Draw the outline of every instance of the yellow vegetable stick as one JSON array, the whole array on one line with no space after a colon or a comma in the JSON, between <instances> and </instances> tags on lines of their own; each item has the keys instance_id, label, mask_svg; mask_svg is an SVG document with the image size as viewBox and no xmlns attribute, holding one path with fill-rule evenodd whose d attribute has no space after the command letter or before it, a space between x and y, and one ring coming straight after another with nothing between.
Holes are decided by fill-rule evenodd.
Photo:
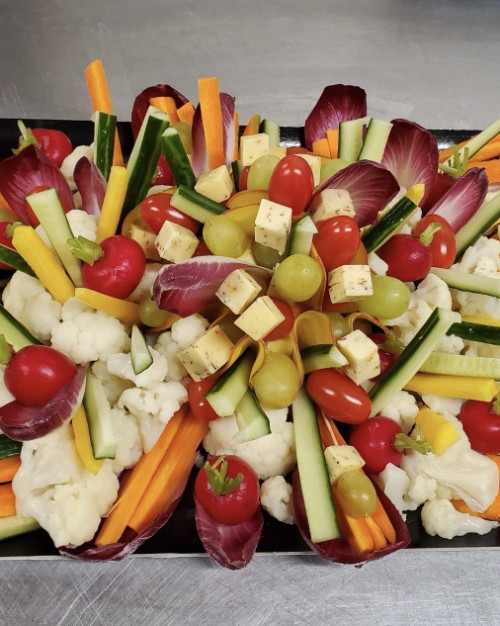
<instances>
[{"instance_id":1,"label":"yellow vegetable stick","mask_svg":"<svg viewBox=\"0 0 500 626\"><path fill-rule=\"evenodd\" d=\"M423 437L431 446L434 453L438 455L443 453L453 444L460 439L460 433L452 422L439 413L427 407L422 407L417 414L415 421L421 432Z\"/></svg>"},{"instance_id":2,"label":"yellow vegetable stick","mask_svg":"<svg viewBox=\"0 0 500 626\"><path fill-rule=\"evenodd\" d=\"M83 464L88 471L96 475L103 464L103 460L98 460L94 458L90 437L87 419L83 405L80 406L71 421L74 434L77 451L80 458Z\"/></svg>"},{"instance_id":3,"label":"yellow vegetable stick","mask_svg":"<svg viewBox=\"0 0 500 626\"><path fill-rule=\"evenodd\" d=\"M62 304L75 295L75 288L73 284L60 263L57 258L33 227L25 225L20 225L14 229L12 240L14 246L17 251L33 270L40 281L53 297L56 300Z\"/></svg>"},{"instance_id":4,"label":"yellow vegetable stick","mask_svg":"<svg viewBox=\"0 0 500 626\"><path fill-rule=\"evenodd\" d=\"M498 389L495 379L488 378L479 380L474 377L428 374L424 373L417 373L404 387L405 390L421 394L430 394L445 397L451 397L465 399L477 400L489 402L496 396Z\"/></svg>"},{"instance_id":5,"label":"yellow vegetable stick","mask_svg":"<svg viewBox=\"0 0 500 626\"><path fill-rule=\"evenodd\" d=\"M90 307L104 312L113 317L115 317L125 324L131 325L140 323L139 310L138 304L133 302L117 298L86 288L76 288L74 295Z\"/></svg>"},{"instance_id":6,"label":"yellow vegetable stick","mask_svg":"<svg viewBox=\"0 0 500 626\"><path fill-rule=\"evenodd\" d=\"M463 316L462 319L463 322L474 323L489 326L496 326L496 327L500 326L500 319L490 317L486 316L476 317Z\"/></svg>"},{"instance_id":7,"label":"yellow vegetable stick","mask_svg":"<svg viewBox=\"0 0 500 626\"><path fill-rule=\"evenodd\" d=\"M98 220L96 238L98 244L108 237L115 235L117 230L128 185L129 176L126 168L122 166L112 166L108 183L100 215Z\"/></svg>"}]
</instances>

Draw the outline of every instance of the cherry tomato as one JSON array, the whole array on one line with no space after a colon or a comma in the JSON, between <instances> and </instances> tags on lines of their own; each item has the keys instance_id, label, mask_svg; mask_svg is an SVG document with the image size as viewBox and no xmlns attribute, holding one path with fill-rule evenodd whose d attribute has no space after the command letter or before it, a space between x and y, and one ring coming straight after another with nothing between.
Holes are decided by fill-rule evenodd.
<instances>
[{"instance_id":1,"label":"cherry tomato","mask_svg":"<svg viewBox=\"0 0 500 626\"><path fill-rule=\"evenodd\" d=\"M458 417L470 442L472 449L483 454L496 454L500 453L500 415L495 410L495 404L497 400L490 402L472 400L468 400L463 405Z\"/></svg>"},{"instance_id":2,"label":"cherry tomato","mask_svg":"<svg viewBox=\"0 0 500 626\"><path fill-rule=\"evenodd\" d=\"M234 455L212 458L200 469L195 480L194 493L196 499L216 522L227 525L234 525L242 523L254 515L259 506L259 479L252 467L242 459ZM232 485L230 479L236 479Z\"/></svg>"},{"instance_id":3,"label":"cherry tomato","mask_svg":"<svg viewBox=\"0 0 500 626\"><path fill-rule=\"evenodd\" d=\"M328 272L340 266L352 263L360 244L360 234L358 225L351 217L345 216L335 216L317 223L318 232L313 237L313 243L322 261L326 271Z\"/></svg>"},{"instance_id":4,"label":"cherry tomato","mask_svg":"<svg viewBox=\"0 0 500 626\"><path fill-rule=\"evenodd\" d=\"M188 386L188 396L191 409L195 416L199 419L207 421L217 420L219 416L213 409L206 399L206 394L213 386L221 374L217 373L200 381L191 380Z\"/></svg>"},{"instance_id":5,"label":"cherry tomato","mask_svg":"<svg viewBox=\"0 0 500 626\"><path fill-rule=\"evenodd\" d=\"M333 368L315 370L308 375L306 383L307 392L311 398L327 416L338 421L350 424L359 424L368 419L371 411L371 400L367 392L343 373Z\"/></svg>"},{"instance_id":6,"label":"cherry tomato","mask_svg":"<svg viewBox=\"0 0 500 626\"><path fill-rule=\"evenodd\" d=\"M397 358L398 355L390 352L385 351L383 348L379 348L378 352L380 361L380 374L372 379L374 381L378 381ZM379 345L381 345L385 342L387 338L384 333L373 333L369 335L373 341Z\"/></svg>"},{"instance_id":7,"label":"cherry tomato","mask_svg":"<svg viewBox=\"0 0 500 626\"><path fill-rule=\"evenodd\" d=\"M289 154L279 161L274 170L269 183L268 192L270 200L291 208L294 217L301 216L309 205L311 201L314 185L313 176L311 168L305 159L296 154Z\"/></svg>"},{"instance_id":8,"label":"cherry tomato","mask_svg":"<svg viewBox=\"0 0 500 626\"><path fill-rule=\"evenodd\" d=\"M419 238L411 234L395 234L376 252L388 265L387 275L398 279L404 282L411 282L422 279L428 274L432 265L432 254L429 247L420 242Z\"/></svg>"},{"instance_id":9,"label":"cherry tomato","mask_svg":"<svg viewBox=\"0 0 500 626\"><path fill-rule=\"evenodd\" d=\"M276 298L272 298L274 303L286 318L274 329L264 337L264 340L269 341L280 339L289 334L292 329L295 319L293 311L289 303L283 300Z\"/></svg>"},{"instance_id":10,"label":"cherry tomato","mask_svg":"<svg viewBox=\"0 0 500 626\"><path fill-rule=\"evenodd\" d=\"M175 180L173 174L164 154L161 154L158 161L155 181L154 181L156 185L168 185L170 186L175 185Z\"/></svg>"},{"instance_id":11,"label":"cherry tomato","mask_svg":"<svg viewBox=\"0 0 500 626\"><path fill-rule=\"evenodd\" d=\"M190 230L196 234L200 227L200 223L184 213L171 206L171 193L153 193L140 203L140 213L143 220L151 229L154 233L158 234L165 221L173 222Z\"/></svg>"},{"instance_id":12,"label":"cherry tomato","mask_svg":"<svg viewBox=\"0 0 500 626\"><path fill-rule=\"evenodd\" d=\"M4 378L6 386L20 404L39 407L44 406L50 400L67 384L72 380L77 373L76 365L64 354L48 346L36 345L29 345L14 353L5 369Z\"/></svg>"},{"instance_id":13,"label":"cherry tomato","mask_svg":"<svg viewBox=\"0 0 500 626\"><path fill-rule=\"evenodd\" d=\"M286 148L286 153L287 155L294 154L310 154L310 152L307 148L300 146L290 146Z\"/></svg>"},{"instance_id":14,"label":"cherry tomato","mask_svg":"<svg viewBox=\"0 0 500 626\"><path fill-rule=\"evenodd\" d=\"M399 424L395 421L387 417L379 416L373 417L354 427L349 436L348 443L356 448L365 462L364 468L368 473L377 474L384 470L387 464L391 463L399 468L404 453L397 451L392 444L395 437L403 432Z\"/></svg>"},{"instance_id":15,"label":"cherry tomato","mask_svg":"<svg viewBox=\"0 0 500 626\"><path fill-rule=\"evenodd\" d=\"M0 244L1 244L12 249L14 249L12 242L12 238L5 233L10 224L11 226L11 222L6 221L4 222L0 222ZM4 263L0 263L0 270L8 270L12 269L10 266Z\"/></svg>"},{"instance_id":16,"label":"cherry tomato","mask_svg":"<svg viewBox=\"0 0 500 626\"><path fill-rule=\"evenodd\" d=\"M82 267L82 279L84 287L118 298L127 298L138 285L144 274L146 263L144 251L136 241L123 235L115 235L101 241L102 257L92 264L84 263Z\"/></svg>"},{"instance_id":17,"label":"cherry tomato","mask_svg":"<svg viewBox=\"0 0 500 626\"><path fill-rule=\"evenodd\" d=\"M247 190L248 174L249 174L250 166L246 166L244 167L243 167L240 173L239 181L238 186L239 191L243 191Z\"/></svg>"},{"instance_id":18,"label":"cherry tomato","mask_svg":"<svg viewBox=\"0 0 500 626\"><path fill-rule=\"evenodd\" d=\"M68 136L63 132L55 129L37 128L32 128L31 132L35 138L39 145L39 149L45 154L59 167L60 167L65 158L73 151L72 143Z\"/></svg>"},{"instance_id":19,"label":"cherry tomato","mask_svg":"<svg viewBox=\"0 0 500 626\"><path fill-rule=\"evenodd\" d=\"M432 265L437 267L448 268L454 263L456 255L456 244L455 233L447 220L438 215L431 214L423 217L417 224L413 231L413 234L420 237L431 225L436 225L440 229L433 232L431 241L429 244L432 256Z\"/></svg>"}]
</instances>

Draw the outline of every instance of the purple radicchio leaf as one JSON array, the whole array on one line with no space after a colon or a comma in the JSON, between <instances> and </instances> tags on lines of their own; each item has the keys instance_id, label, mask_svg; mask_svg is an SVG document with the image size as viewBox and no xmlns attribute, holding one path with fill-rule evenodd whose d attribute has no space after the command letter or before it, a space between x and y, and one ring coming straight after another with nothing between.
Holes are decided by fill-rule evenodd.
<instances>
[{"instance_id":1,"label":"purple radicchio leaf","mask_svg":"<svg viewBox=\"0 0 500 626\"><path fill-rule=\"evenodd\" d=\"M178 109L189 100L181 93L169 85L165 84L158 84L146 88L139 94L135 97L131 115L131 122L133 135L134 139L137 138L141 125L150 104L150 99L156 97L172 97Z\"/></svg>"},{"instance_id":2,"label":"purple radicchio leaf","mask_svg":"<svg viewBox=\"0 0 500 626\"><path fill-rule=\"evenodd\" d=\"M107 185L105 180L97 166L86 157L81 157L76 164L73 175L74 181L82 200L82 209L90 215L99 216L102 207Z\"/></svg>"}]
</instances>

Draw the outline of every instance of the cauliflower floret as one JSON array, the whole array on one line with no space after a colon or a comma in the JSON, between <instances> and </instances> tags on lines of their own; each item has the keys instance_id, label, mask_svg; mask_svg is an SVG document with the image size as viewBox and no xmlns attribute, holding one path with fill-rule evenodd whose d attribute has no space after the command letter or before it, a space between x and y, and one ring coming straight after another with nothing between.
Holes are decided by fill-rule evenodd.
<instances>
[{"instance_id":1,"label":"cauliflower floret","mask_svg":"<svg viewBox=\"0 0 500 626\"><path fill-rule=\"evenodd\" d=\"M74 148L74 149L64 160L61 165L60 169L67 181L72 191L77 190L73 176L75 167L78 161L83 157L85 157L92 161L94 160L94 150L93 145L88 146L86 145L81 145Z\"/></svg>"},{"instance_id":2,"label":"cauliflower floret","mask_svg":"<svg viewBox=\"0 0 500 626\"><path fill-rule=\"evenodd\" d=\"M173 323L171 330L171 339L177 344L179 349L183 349L195 341L207 330L209 323L204 317L197 313L196 313L180 319Z\"/></svg>"},{"instance_id":3,"label":"cauliflower floret","mask_svg":"<svg viewBox=\"0 0 500 626\"><path fill-rule=\"evenodd\" d=\"M437 396L429 394L424 394L422 397L423 402L434 411L438 413L451 415L457 417L465 400L458 398L449 398Z\"/></svg>"},{"instance_id":4,"label":"cauliflower floret","mask_svg":"<svg viewBox=\"0 0 500 626\"><path fill-rule=\"evenodd\" d=\"M152 364L145 370L139 374L135 374L132 364L130 353L119 353L109 356L107 360L107 368L110 373L121 378L132 381L137 387L152 388L164 381L168 370L168 364L167 359L153 348L149 348L153 360Z\"/></svg>"},{"instance_id":5,"label":"cauliflower floret","mask_svg":"<svg viewBox=\"0 0 500 626\"><path fill-rule=\"evenodd\" d=\"M422 523L426 532L432 536L437 535L443 538L448 539L458 536L462 536L469 533L473 533L481 535L489 533L492 529L496 528L500 525L498 522L485 520L479 517L473 516L457 511L453 505L449 500L438 498L426 502L422 508L421 515Z\"/></svg>"},{"instance_id":6,"label":"cauliflower floret","mask_svg":"<svg viewBox=\"0 0 500 626\"><path fill-rule=\"evenodd\" d=\"M92 241L95 241L97 228L97 217L89 214L85 211L78 209L69 211L66 215L74 237L82 236Z\"/></svg>"},{"instance_id":7,"label":"cauliflower floret","mask_svg":"<svg viewBox=\"0 0 500 626\"><path fill-rule=\"evenodd\" d=\"M38 279L17 270L12 276L5 288L2 296L4 307L35 336L42 341L50 340L52 328L60 322L61 304L54 299Z\"/></svg>"},{"instance_id":8,"label":"cauliflower floret","mask_svg":"<svg viewBox=\"0 0 500 626\"><path fill-rule=\"evenodd\" d=\"M141 436L144 452L148 452L154 445L160 436L165 426L174 414L188 398L187 391L181 383L175 382L162 382L150 389L135 387L124 391L117 402L117 406L133 414L137 420Z\"/></svg>"},{"instance_id":9,"label":"cauliflower floret","mask_svg":"<svg viewBox=\"0 0 500 626\"><path fill-rule=\"evenodd\" d=\"M416 509L418 505L414 505L407 500L406 496L410 482L407 475L402 469L389 462L382 472L372 477L402 515L404 511Z\"/></svg>"},{"instance_id":10,"label":"cauliflower floret","mask_svg":"<svg viewBox=\"0 0 500 626\"><path fill-rule=\"evenodd\" d=\"M188 372L177 356L179 349L179 345L172 339L172 335L170 331L165 331L160 333L154 345L154 349L165 357L168 363L167 376L167 380L180 382L188 376Z\"/></svg>"},{"instance_id":11,"label":"cauliflower floret","mask_svg":"<svg viewBox=\"0 0 500 626\"><path fill-rule=\"evenodd\" d=\"M422 209L418 206L415 211L411 214L410 218L406 221L398 232L405 234L411 234L417 224L421 221L422 217Z\"/></svg>"},{"instance_id":12,"label":"cauliflower floret","mask_svg":"<svg viewBox=\"0 0 500 626\"><path fill-rule=\"evenodd\" d=\"M120 474L123 470L135 466L143 452L142 442L139 428L136 420L134 416L119 408L113 408L110 413L114 431L117 442L116 455L112 462L113 470L116 474Z\"/></svg>"},{"instance_id":13,"label":"cauliflower floret","mask_svg":"<svg viewBox=\"0 0 500 626\"><path fill-rule=\"evenodd\" d=\"M69 298L62 307L61 316L61 323L53 327L51 340L53 347L66 354L77 364L83 364L90 361L105 360L112 354L129 350L130 338L124 325L117 319L108 315L104 312L92 309L76 298Z\"/></svg>"},{"instance_id":14,"label":"cauliflower floret","mask_svg":"<svg viewBox=\"0 0 500 626\"><path fill-rule=\"evenodd\" d=\"M135 289L128 298L130 300L137 303L147 296L150 296L154 282L158 273L162 266L162 264L153 262L148 262L141 280Z\"/></svg>"},{"instance_id":15,"label":"cauliflower floret","mask_svg":"<svg viewBox=\"0 0 500 626\"><path fill-rule=\"evenodd\" d=\"M414 510L420 505L427 501L435 498L437 493L438 485L436 480L428 476L420 475L412 475L404 500L409 503L408 508L410 510Z\"/></svg>"},{"instance_id":16,"label":"cauliflower floret","mask_svg":"<svg viewBox=\"0 0 500 626\"><path fill-rule=\"evenodd\" d=\"M239 444L234 442L234 437L239 432L235 416L220 418L209 423L209 430L203 442L203 446L208 453L217 456L223 454L234 454L242 458L251 465L262 480L279 475L285 475L295 466L296 458L293 428L293 423L287 421L287 408L276 410L265 410L270 421L271 433L257 439Z\"/></svg>"},{"instance_id":17,"label":"cauliflower floret","mask_svg":"<svg viewBox=\"0 0 500 626\"><path fill-rule=\"evenodd\" d=\"M498 319L500 318L500 299L493 296L471 293L463 291L456 291L453 295L456 308L462 316L477 317L487 316Z\"/></svg>"},{"instance_id":18,"label":"cauliflower floret","mask_svg":"<svg viewBox=\"0 0 500 626\"><path fill-rule=\"evenodd\" d=\"M380 414L393 420L399 424L405 434L408 434L414 426L416 415L418 414L419 408L415 397L407 391L402 390L396 393L386 405L380 410Z\"/></svg>"},{"instance_id":19,"label":"cauliflower floret","mask_svg":"<svg viewBox=\"0 0 500 626\"><path fill-rule=\"evenodd\" d=\"M22 463L13 481L13 487L16 498L17 513L22 516L34 518L50 535L56 547L65 546L77 546L89 541L94 537L102 517L108 513L118 494L119 482L112 468L111 462L105 461L97 474L93 474L85 469L77 454L71 424L65 424L44 437L26 442L22 446L21 457Z\"/></svg>"},{"instance_id":20,"label":"cauliflower floret","mask_svg":"<svg viewBox=\"0 0 500 626\"><path fill-rule=\"evenodd\" d=\"M263 508L272 516L276 519L287 524L293 524L292 488L291 484L287 482L283 476L273 476L267 479L261 484L260 495L260 502Z\"/></svg>"},{"instance_id":21,"label":"cauliflower floret","mask_svg":"<svg viewBox=\"0 0 500 626\"><path fill-rule=\"evenodd\" d=\"M493 276L500 267L500 241L498 240L482 236L471 246L467 248L459 262L452 265L451 269L463 272L481 274L482 267L486 273L481 275L491 276L492 267L496 268Z\"/></svg>"},{"instance_id":22,"label":"cauliflower floret","mask_svg":"<svg viewBox=\"0 0 500 626\"><path fill-rule=\"evenodd\" d=\"M103 385L106 396L111 406L114 406L125 389L128 389L134 386L132 381L127 380L114 375L109 372L107 364L107 361L97 360L92 366L92 371L101 382Z\"/></svg>"}]
</instances>

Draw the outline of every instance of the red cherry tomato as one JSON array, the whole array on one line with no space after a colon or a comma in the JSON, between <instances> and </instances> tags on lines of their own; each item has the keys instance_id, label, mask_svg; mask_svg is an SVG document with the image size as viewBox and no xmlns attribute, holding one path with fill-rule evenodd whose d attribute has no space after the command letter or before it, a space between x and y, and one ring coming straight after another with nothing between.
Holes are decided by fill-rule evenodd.
<instances>
[{"instance_id":1,"label":"red cherry tomato","mask_svg":"<svg viewBox=\"0 0 500 626\"><path fill-rule=\"evenodd\" d=\"M359 424L368 419L371 411L371 400L367 392L353 381L346 375L335 369L329 368L325 369L315 370L308 375L306 383L307 392L311 398L327 416L338 421L350 424Z\"/></svg>"},{"instance_id":2,"label":"red cherry tomato","mask_svg":"<svg viewBox=\"0 0 500 626\"><path fill-rule=\"evenodd\" d=\"M500 414L495 412L495 406L496 400L489 402L471 400L467 400L463 405L458 417L470 442L472 449L483 454L500 454Z\"/></svg>"},{"instance_id":3,"label":"red cherry tomato","mask_svg":"<svg viewBox=\"0 0 500 626\"><path fill-rule=\"evenodd\" d=\"M311 201L314 185L313 176L311 168L305 159L296 154L289 154L280 160L276 166L271 176L268 188L269 199L273 201L291 208L294 217L301 216L309 205Z\"/></svg>"},{"instance_id":4,"label":"red cherry tomato","mask_svg":"<svg viewBox=\"0 0 500 626\"><path fill-rule=\"evenodd\" d=\"M392 444L395 436L403 432L399 424L390 418L380 416L368 419L367 421L354 427L348 438L348 443L356 448L365 462L364 468L368 473L377 474L384 470L388 463L391 463L399 468L404 453L395 450Z\"/></svg>"},{"instance_id":5,"label":"red cherry tomato","mask_svg":"<svg viewBox=\"0 0 500 626\"><path fill-rule=\"evenodd\" d=\"M65 158L73 151L72 143L68 136L64 132L54 129L34 128L30 130L40 145L40 150L45 154L60 167Z\"/></svg>"},{"instance_id":6,"label":"red cherry tomato","mask_svg":"<svg viewBox=\"0 0 500 626\"><path fill-rule=\"evenodd\" d=\"M28 406L44 406L50 400L67 384L72 380L77 373L76 365L65 355L51 347L39 345L29 345L14 353L6 367L4 375L5 385L19 403Z\"/></svg>"},{"instance_id":7,"label":"red cherry tomato","mask_svg":"<svg viewBox=\"0 0 500 626\"><path fill-rule=\"evenodd\" d=\"M196 499L213 519L221 524L232 525L240 524L250 518L255 513L259 506L259 479L253 468L239 457L232 455L217 457L210 460L200 469L195 480L194 493ZM224 471L224 463L226 463L226 477L235 479L241 473L241 482L233 489L227 493L221 493L217 486L217 479L213 481L209 480L209 475L214 472L220 478ZM207 473L207 464L214 469ZM221 485L226 481L220 480Z\"/></svg>"},{"instance_id":8,"label":"red cherry tomato","mask_svg":"<svg viewBox=\"0 0 500 626\"><path fill-rule=\"evenodd\" d=\"M1 244L9 248L14 249L12 242L12 238L5 233L10 224L11 226L11 222L6 221L4 222L0 222L0 244ZM13 268L5 263L0 263L0 270L9 270Z\"/></svg>"},{"instance_id":9,"label":"red cherry tomato","mask_svg":"<svg viewBox=\"0 0 500 626\"><path fill-rule=\"evenodd\" d=\"M327 272L340 266L352 263L360 244L360 234L358 225L351 217L345 216L337 216L322 221L317 224L318 231L313 237L313 243L317 252L320 257Z\"/></svg>"},{"instance_id":10,"label":"red cherry tomato","mask_svg":"<svg viewBox=\"0 0 500 626\"><path fill-rule=\"evenodd\" d=\"M199 419L207 421L217 420L219 416L213 409L206 399L206 394L213 386L219 377L221 375L217 373L200 381L191 380L188 386L188 396L191 409L195 416Z\"/></svg>"},{"instance_id":11,"label":"red cherry tomato","mask_svg":"<svg viewBox=\"0 0 500 626\"><path fill-rule=\"evenodd\" d=\"M140 213L143 220L151 229L154 233L158 234L165 221L173 222L190 230L196 234L200 227L200 223L177 209L171 206L171 193L153 193L140 203Z\"/></svg>"},{"instance_id":12,"label":"red cherry tomato","mask_svg":"<svg viewBox=\"0 0 500 626\"><path fill-rule=\"evenodd\" d=\"M84 263L82 267L82 280L84 287L118 298L127 298L138 285L144 274L146 264L144 251L136 241L128 237L120 235L115 235L101 241L102 254L101 258L92 264Z\"/></svg>"},{"instance_id":13,"label":"red cherry tomato","mask_svg":"<svg viewBox=\"0 0 500 626\"><path fill-rule=\"evenodd\" d=\"M290 146L286 148L286 153L287 155L294 154L310 154L310 152L307 148L300 146Z\"/></svg>"},{"instance_id":14,"label":"red cherry tomato","mask_svg":"<svg viewBox=\"0 0 500 626\"><path fill-rule=\"evenodd\" d=\"M158 161L155 181L153 182L157 185L175 185L175 180L173 174L164 154L161 154Z\"/></svg>"},{"instance_id":15,"label":"red cherry tomato","mask_svg":"<svg viewBox=\"0 0 500 626\"><path fill-rule=\"evenodd\" d=\"M454 263L456 255L456 244L455 233L447 220L438 215L431 214L423 217L417 224L413 231L413 234L420 237L431 225L436 225L440 228L434 232L429 247L431 251L432 259L432 265L437 267L448 268Z\"/></svg>"},{"instance_id":16,"label":"red cherry tomato","mask_svg":"<svg viewBox=\"0 0 500 626\"><path fill-rule=\"evenodd\" d=\"M378 351L380 362L380 374L371 380L375 381L379 380L396 359L398 355L384 350L381 347ZM379 345L381 345L385 342L387 338L384 333L373 333L369 335L373 341Z\"/></svg>"},{"instance_id":17,"label":"red cherry tomato","mask_svg":"<svg viewBox=\"0 0 500 626\"><path fill-rule=\"evenodd\" d=\"M432 265L432 254L430 248L419 241L419 238L411 234L395 234L376 252L388 265L387 275L398 279L404 282L411 282L422 279L428 274Z\"/></svg>"},{"instance_id":18,"label":"red cherry tomato","mask_svg":"<svg viewBox=\"0 0 500 626\"><path fill-rule=\"evenodd\" d=\"M264 340L269 341L273 341L284 337L289 334L292 329L295 319L295 317L292 308L288 302L277 298L272 298L274 303L286 318L274 329L264 337Z\"/></svg>"}]
</instances>

